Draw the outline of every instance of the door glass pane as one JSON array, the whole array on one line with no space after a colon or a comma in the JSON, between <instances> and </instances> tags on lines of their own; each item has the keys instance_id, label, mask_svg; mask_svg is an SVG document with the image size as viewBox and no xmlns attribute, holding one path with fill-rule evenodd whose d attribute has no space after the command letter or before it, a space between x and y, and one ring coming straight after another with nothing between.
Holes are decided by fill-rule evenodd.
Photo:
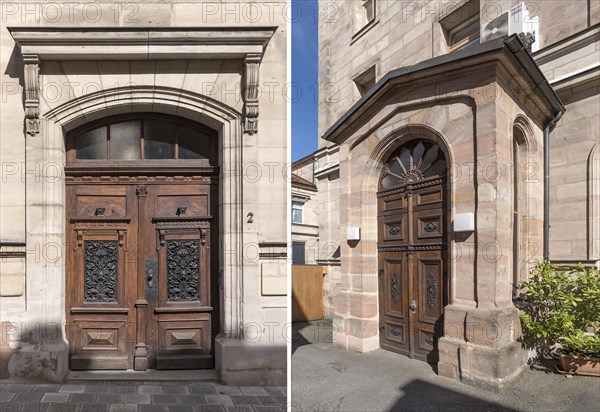
<instances>
[{"instance_id":1,"label":"door glass pane","mask_svg":"<svg viewBox=\"0 0 600 412\"><path fill-rule=\"evenodd\" d=\"M125 122L117 123L110 125L110 156L111 160L134 160L141 159L141 128L140 121L127 121Z\"/></svg>"},{"instance_id":2,"label":"door glass pane","mask_svg":"<svg viewBox=\"0 0 600 412\"><path fill-rule=\"evenodd\" d=\"M173 123L156 120L144 120L144 159L175 159L175 149L174 145L175 137L175 127Z\"/></svg>"},{"instance_id":3,"label":"door glass pane","mask_svg":"<svg viewBox=\"0 0 600 412\"><path fill-rule=\"evenodd\" d=\"M205 159L210 158L212 141L211 137L197 130L183 126L179 126L179 159Z\"/></svg>"},{"instance_id":4,"label":"door glass pane","mask_svg":"<svg viewBox=\"0 0 600 412\"><path fill-rule=\"evenodd\" d=\"M102 127L91 130L76 137L75 143L76 149L76 159L107 159L107 128L104 126Z\"/></svg>"}]
</instances>

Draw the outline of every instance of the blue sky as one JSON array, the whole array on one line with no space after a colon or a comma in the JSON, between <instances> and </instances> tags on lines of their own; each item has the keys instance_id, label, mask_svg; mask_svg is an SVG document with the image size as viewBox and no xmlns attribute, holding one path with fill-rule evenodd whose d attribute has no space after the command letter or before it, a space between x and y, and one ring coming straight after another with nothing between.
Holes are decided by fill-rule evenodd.
<instances>
[{"instance_id":1,"label":"blue sky","mask_svg":"<svg viewBox=\"0 0 600 412\"><path fill-rule=\"evenodd\" d=\"M318 129L318 106L317 102L318 80L318 38L317 29L318 17L317 0L292 0L294 5L294 19L292 23L292 81L295 85L294 91L301 90L301 95L292 102L292 161L295 161L309 154L317 149Z\"/></svg>"}]
</instances>

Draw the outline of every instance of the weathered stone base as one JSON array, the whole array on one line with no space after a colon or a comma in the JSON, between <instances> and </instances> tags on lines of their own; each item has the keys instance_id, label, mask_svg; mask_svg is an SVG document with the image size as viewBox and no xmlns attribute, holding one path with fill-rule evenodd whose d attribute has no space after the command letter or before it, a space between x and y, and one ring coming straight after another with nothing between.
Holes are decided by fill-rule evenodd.
<instances>
[{"instance_id":1,"label":"weathered stone base","mask_svg":"<svg viewBox=\"0 0 600 412\"><path fill-rule=\"evenodd\" d=\"M251 342L240 340L217 337L215 344L215 364L221 382L226 385L247 386L285 386L287 382L287 347L285 343Z\"/></svg>"},{"instance_id":2,"label":"weathered stone base","mask_svg":"<svg viewBox=\"0 0 600 412\"><path fill-rule=\"evenodd\" d=\"M439 340L438 345L439 354L438 375L461 381L470 385L499 390L510 386L520 375L526 365L527 353L516 339L520 336L519 321L516 309L512 307L501 309L486 310L453 306L445 307L445 336Z\"/></svg>"},{"instance_id":3,"label":"weathered stone base","mask_svg":"<svg viewBox=\"0 0 600 412\"><path fill-rule=\"evenodd\" d=\"M15 347L10 347L8 334L4 333L0 347L0 379L4 379L10 382L26 382L30 383L43 382L62 382L68 371L68 346L60 334L48 333L28 333ZM40 330L57 332L55 328L48 327ZM10 323L6 322L3 326L3 330L8 330L4 326Z\"/></svg>"}]
</instances>

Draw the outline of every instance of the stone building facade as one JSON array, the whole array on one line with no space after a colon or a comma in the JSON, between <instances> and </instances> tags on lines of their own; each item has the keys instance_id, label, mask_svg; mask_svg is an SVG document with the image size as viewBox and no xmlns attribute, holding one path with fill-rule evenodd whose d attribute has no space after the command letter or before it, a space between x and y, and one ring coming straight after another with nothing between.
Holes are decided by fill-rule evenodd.
<instances>
[{"instance_id":1,"label":"stone building facade","mask_svg":"<svg viewBox=\"0 0 600 412\"><path fill-rule=\"evenodd\" d=\"M289 203L285 171L288 155L286 134L287 106L283 93L286 80L287 28L285 3L269 6L261 2L161 1L66 3L24 1L2 3L0 58L2 73L2 101L0 122L2 177L0 184L0 316L2 323L2 378L61 381L71 369L216 368L222 381L229 384L283 384L286 380L286 336L287 213Z\"/></svg>"},{"instance_id":2,"label":"stone building facade","mask_svg":"<svg viewBox=\"0 0 600 412\"><path fill-rule=\"evenodd\" d=\"M577 262L598 265L599 192L600 36L600 2L558 1L531 2L497 1L407 1L370 0L349 2L333 1L319 9L319 150L296 164L295 173L317 185L320 206L319 237L339 244L338 255L328 256L325 306L334 323L336 345L363 353L380 347L436 364L439 375L478 385L500 388L517 379L527 357L517 340L520 334L518 314L512 302L516 283L528 276L531 260L546 258L563 263ZM518 32L533 32L535 36L519 36Z\"/></svg>"},{"instance_id":3,"label":"stone building facade","mask_svg":"<svg viewBox=\"0 0 600 412\"><path fill-rule=\"evenodd\" d=\"M317 195L317 188L315 184L292 173L291 180L292 208L291 228L292 250L292 264L311 265L315 265L318 258L318 250L319 240L318 225L319 221L317 212L314 208L318 206Z\"/></svg>"}]
</instances>

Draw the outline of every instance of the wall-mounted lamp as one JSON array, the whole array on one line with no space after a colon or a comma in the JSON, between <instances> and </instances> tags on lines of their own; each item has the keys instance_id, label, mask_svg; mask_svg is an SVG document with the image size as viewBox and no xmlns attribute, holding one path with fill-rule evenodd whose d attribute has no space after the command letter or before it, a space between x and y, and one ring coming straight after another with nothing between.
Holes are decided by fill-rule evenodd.
<instances>
[{"instance_id":1,"label":"wall-mounted lamp","mask_svg":"<svg viewBox=\"0 0 600 412\"><path fill-rule=\"evenodd\" d=\"M347 230L347 240L350 241L356 241L360 240L360 227L349 227Z\"/></svg>"},{"instance_id":2,"label":"wall-mounted lamp","mask_svg":"<svg viewBox=\"0 0 600 412\"><path fill-rule=\"evenodd\" d=\"M459 214L456 214L454 218L454 223L453 228L454 232L472 232L475 230L475 226L474 213L463 213Z\"/></svg>"}]
</instances>

